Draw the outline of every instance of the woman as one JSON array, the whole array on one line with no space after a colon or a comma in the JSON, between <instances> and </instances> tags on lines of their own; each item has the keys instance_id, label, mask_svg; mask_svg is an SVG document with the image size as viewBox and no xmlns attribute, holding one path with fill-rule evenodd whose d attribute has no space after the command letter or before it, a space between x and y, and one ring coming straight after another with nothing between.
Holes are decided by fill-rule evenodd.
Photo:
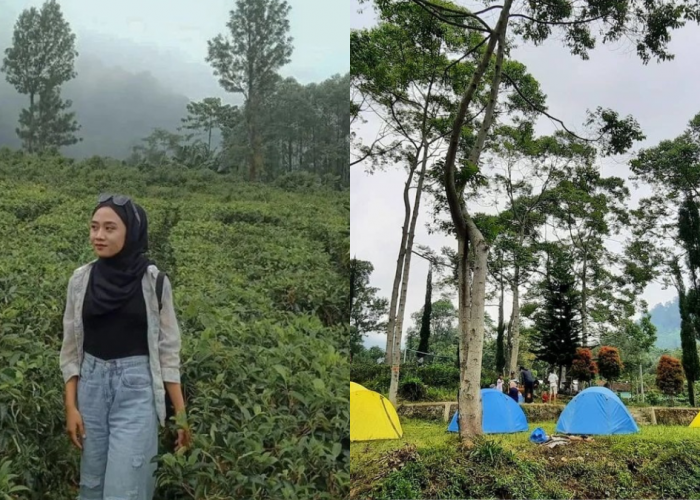
<instances>
[{"instance_id":1,"label":"woman","mask_svg":"<svg viewBox=\"0 0 700 500\"><path fill-rule=\"evenodd\" d=\"M510 380L508 395L517 403L519 402L519 392L515 381Z\"/></svg>"},{"instance_id":2,"label":"woman","mask_svg":"<svg viewBox=\"0 0 700 500\"><path fill-rule=\"evenodd\" d=\"M165 390L181 420L186 410L180 384L180 334L174 311L171 286L166 277L163 282L161 310L156 293L157 266L144 255L148 249L147 217L144 209L124 195L100 195L90 223L90 241L98 259L75 270L69 282L64 320L64 333L60 362L65 384L66 428L72 442L82 451L80 475L80 500L115 498L150 500L154 495L156 465L150 461L158 452L158 423L164 427L166 418ZM179 428L176 447L189 446L190 436L185 430Z\"/></svg>"}]
</instances>

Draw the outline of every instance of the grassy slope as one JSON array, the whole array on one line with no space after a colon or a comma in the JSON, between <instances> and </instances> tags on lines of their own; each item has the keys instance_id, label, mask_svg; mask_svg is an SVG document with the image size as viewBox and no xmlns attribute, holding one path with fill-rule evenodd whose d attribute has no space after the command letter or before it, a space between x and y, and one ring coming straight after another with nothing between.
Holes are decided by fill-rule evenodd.
<instances>
[{"instance_id":1,"label":"grassy slope","mask_svg":"<svg viewBox=\"0 0 700 500\"><path fill-rule=\"evenodd\" d=\"M642 427L640 434L620 436L597 437L590 443L580 442L551 449L529 443L529 433L485 436L471 451L460 450L458 435L446 432L447 424L405 419L403 424L404 437L400 440L351 444L351 498L389 499L398 498L700 498L700 430L683 427ZM549 434L554 432L555 422L530 424L530 431L540 426Z\"/></svg>"}]
</instances>

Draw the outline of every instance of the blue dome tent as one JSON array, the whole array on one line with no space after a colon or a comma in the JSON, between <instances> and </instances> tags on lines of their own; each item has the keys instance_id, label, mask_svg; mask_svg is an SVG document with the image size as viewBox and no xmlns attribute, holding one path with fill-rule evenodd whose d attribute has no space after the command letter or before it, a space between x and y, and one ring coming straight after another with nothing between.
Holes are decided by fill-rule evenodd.
<instances>
[{"instance_id":1,"label":"blue dome tent","mask_svg":"<svg viewBox=\"0 0 700 500\"><path fill-rule=\"evenodd\" d=\"M526 417L521 407L511 398L502 392L495 389L481 389L482 405L482 428L484 433L489 434L511 433L528 431L528 425ZM448 432L458 432L459 428L458 423L458 413L455 414L448 427Z\"/></svg>"},{"instance_id":2,"label":"blue dome tent","mask_svg":"<svg viewBox=\"0 0 700 500\"><path fill-rule=\"evenodd\" d=\"M609 389L602 387L591 387L582 391L571 400L564 409L559 418L556 427L556 433L592 435L626 434L639 432L639 428L634 419L621 400Z\"/></svg>"}]
</instances>

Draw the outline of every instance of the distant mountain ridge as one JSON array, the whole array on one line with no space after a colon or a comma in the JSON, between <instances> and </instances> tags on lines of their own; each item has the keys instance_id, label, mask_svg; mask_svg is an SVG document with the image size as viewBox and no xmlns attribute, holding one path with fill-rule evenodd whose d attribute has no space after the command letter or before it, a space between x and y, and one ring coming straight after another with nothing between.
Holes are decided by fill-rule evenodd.
<instances>
[{"instance_id":1,"label":"distant mountain ridge","mask_svg":"<svg viewBox=\"0 0 700 500\"><path fill-rule=\"evenodd\" d=\"M661 349L678 349L681 347L680 330L680 318L678 297L668 302L658 304L650 310L651 322L657 327L657 339L654 346Z\"/></svg>"}]
</instances>

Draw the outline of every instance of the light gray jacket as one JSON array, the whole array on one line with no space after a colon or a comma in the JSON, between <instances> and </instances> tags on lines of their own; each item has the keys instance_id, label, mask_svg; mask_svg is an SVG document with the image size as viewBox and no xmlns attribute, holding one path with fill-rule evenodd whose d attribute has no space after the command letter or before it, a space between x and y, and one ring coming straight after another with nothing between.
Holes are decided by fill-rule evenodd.
<instances>
[{"instance_id":1,"label":"light gray jacket","mask_svg":"<svg viewBox=\"0 0 700 500\"><path fill-rule=\"evenodd\" d=\"M159 271L155 265L150 265L142 280L143 292L147 307L148 341L150 356L150 363L157 414L161 425L165 425L166 410L165 405L165 391L164 382L180 383L180 358L181 336L174 309L171 283L167 277L163 281L162 308L160 312L156 292L156 279ZM64 327L63 342L60 354L60 365L65 383L74 376L79 376L83 357L83 346L84 334L82 310L86 290L94 261L75 270L69 281L67 292L67 299L63 322Z\"/></svg>"}]
</instances>

